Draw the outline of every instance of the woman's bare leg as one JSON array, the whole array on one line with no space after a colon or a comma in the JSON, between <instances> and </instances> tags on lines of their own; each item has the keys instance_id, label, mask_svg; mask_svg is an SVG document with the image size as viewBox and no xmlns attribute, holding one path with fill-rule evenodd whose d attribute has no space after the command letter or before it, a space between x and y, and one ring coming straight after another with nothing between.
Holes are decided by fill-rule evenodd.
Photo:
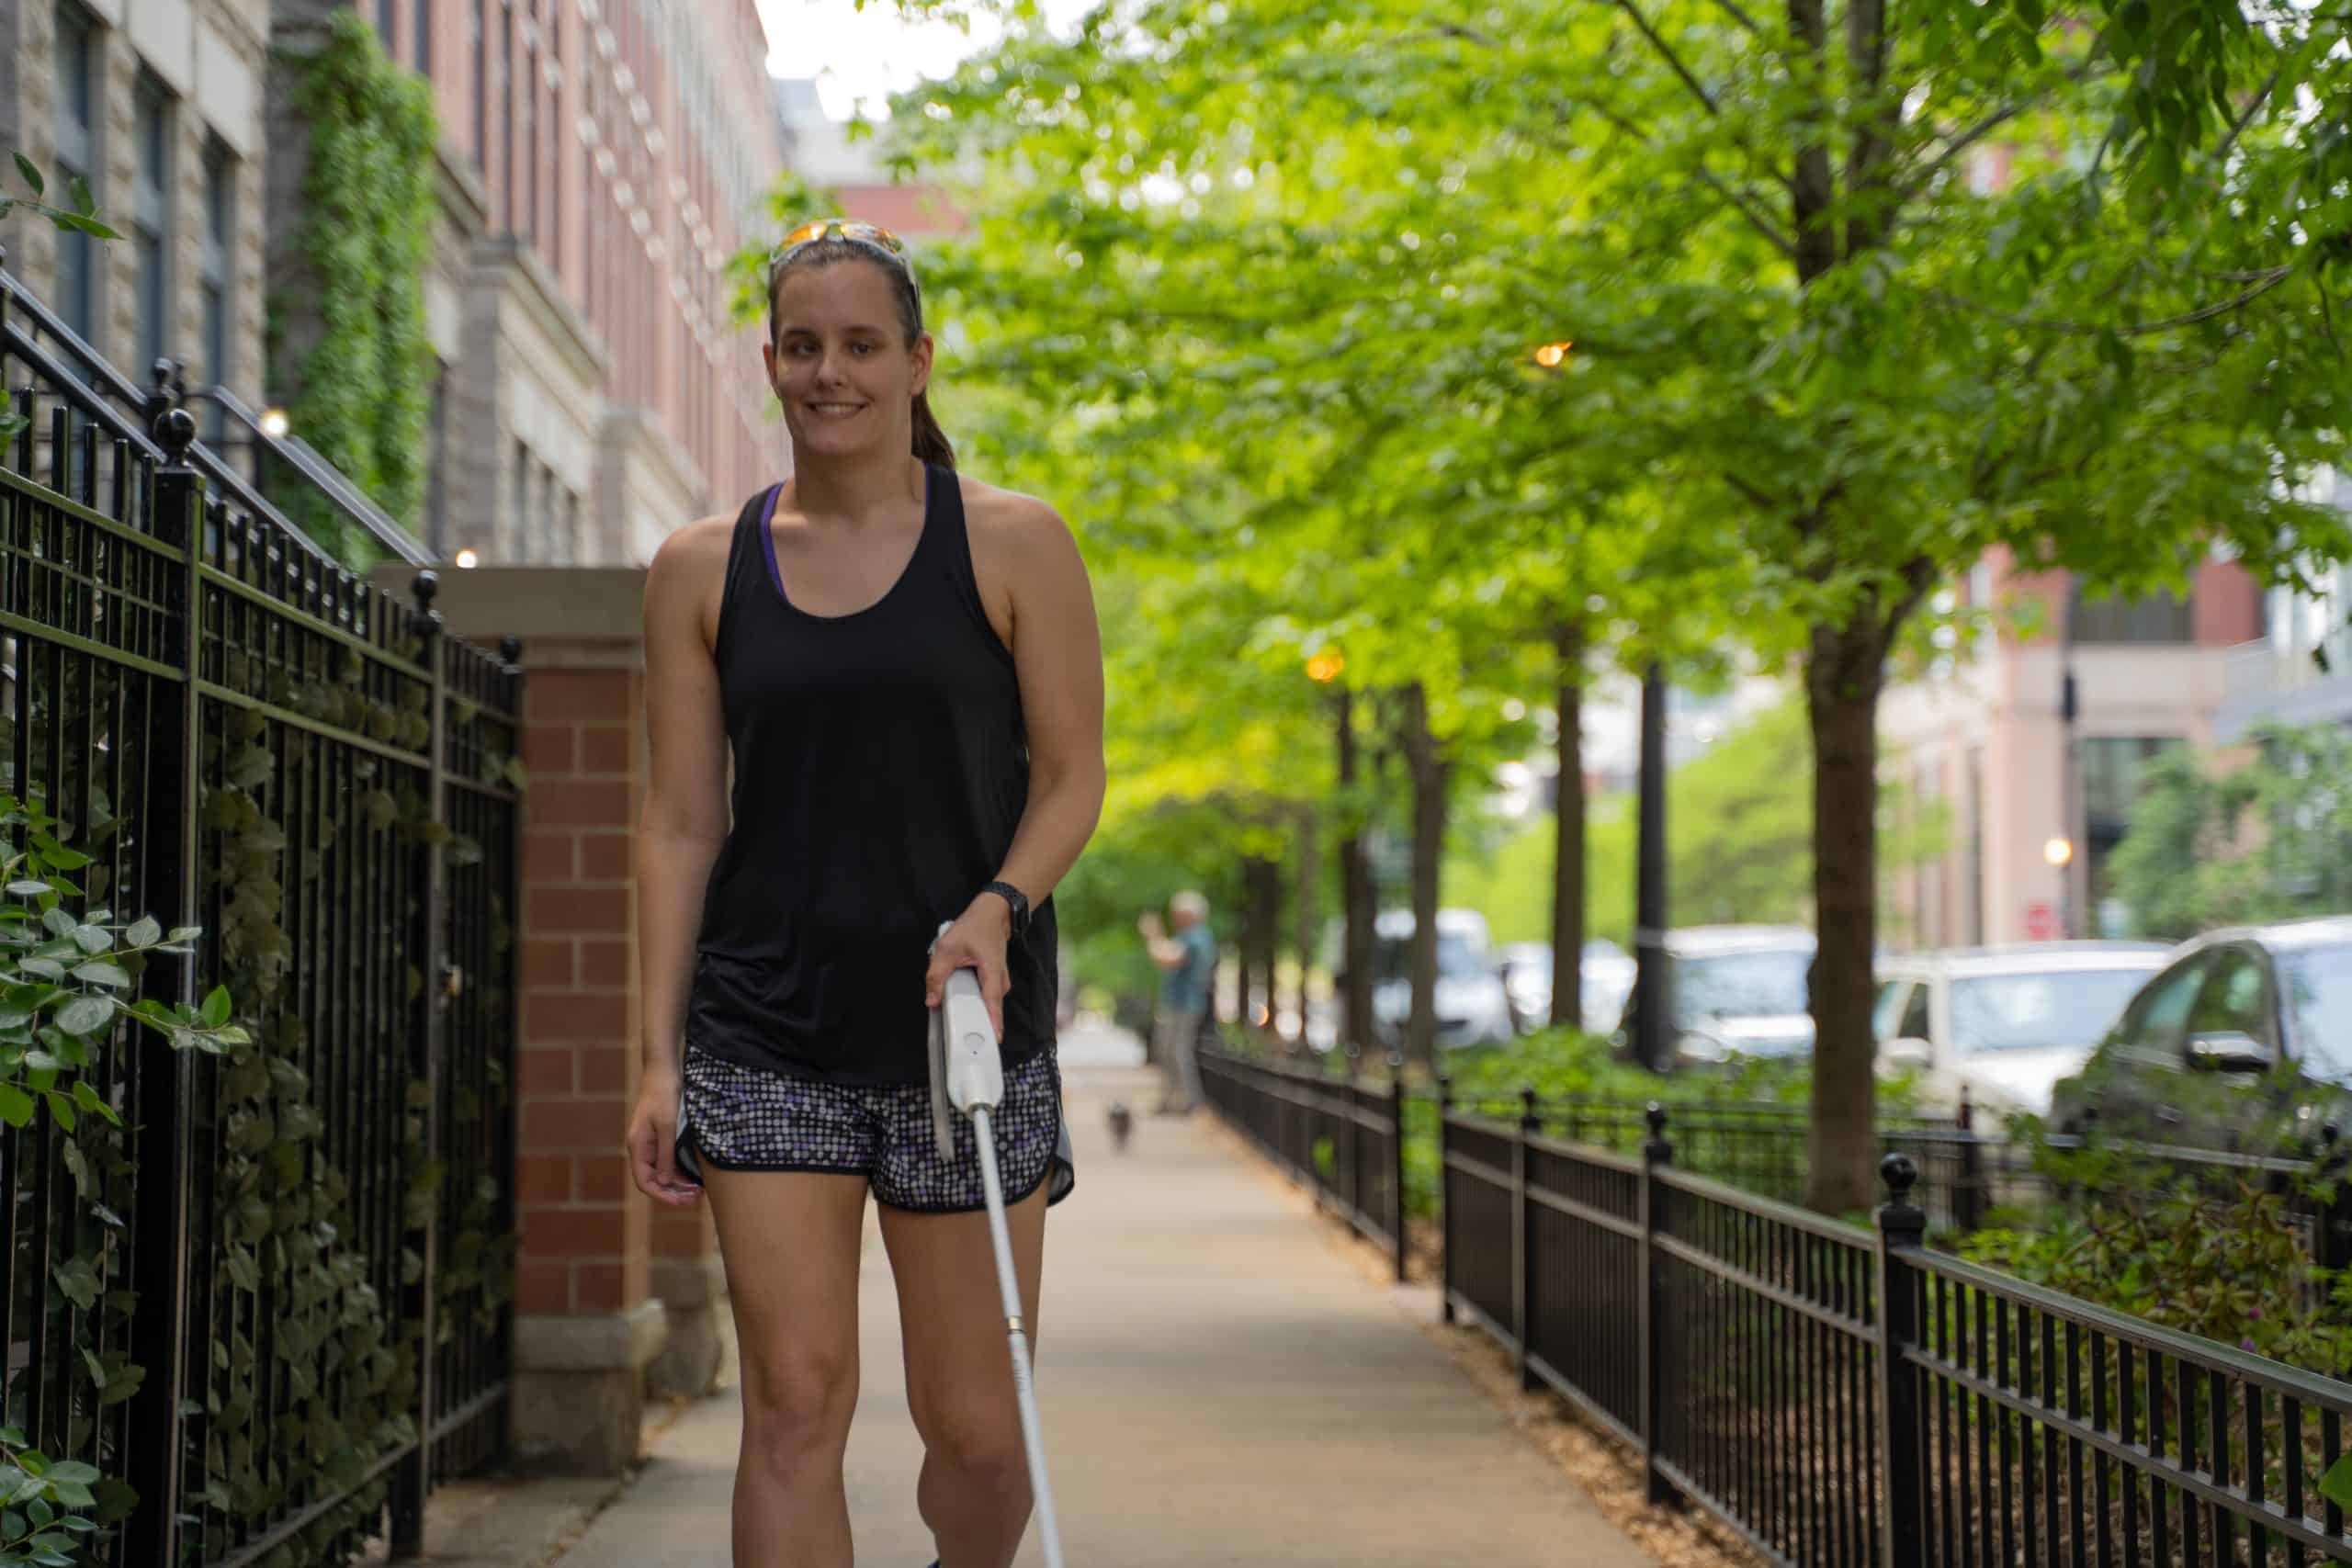
<instances>
[{"instance_id":1,"label":"woman's bare leg","mask_svg":"<svg viewBox=\"0 0 2352 1568\"><path fill-rule=\"evenodd\" d=\"M866 1178L863 1175L711 1170L707 1177L738 1334L742 1373L743 1438L734 1494L733 1553L734 1568L852 1568L853 1553L842 1470L844 1448L858 1393L857 1280Z\"/></svg>"},{"instance_id":2,"label":"woman's bare leg","mask_svg":"<svg viewBox=\"0 0 2352 1568\"><path fill-rule=\"evenodd\" d=\"M985 1212L931 1215L885 1206L878 1211L899 1295L910 1412L927 1450L918 1486L918 1509L938 1541L942 1568L1010 1568L1031 1512L1031 1496L1000 1290ZM1008 1217L1025 1330L1034 1352L1038 1336L1039 1292L1048 1182L1041 1181L1032 1195L1009 1208Z\"/></svg>"}]
</instances>

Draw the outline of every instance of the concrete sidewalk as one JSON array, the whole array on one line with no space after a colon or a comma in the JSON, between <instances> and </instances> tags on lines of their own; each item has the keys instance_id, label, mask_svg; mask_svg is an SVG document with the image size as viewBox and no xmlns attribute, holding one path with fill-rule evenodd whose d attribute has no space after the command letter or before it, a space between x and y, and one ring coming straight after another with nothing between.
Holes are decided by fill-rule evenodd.
<instances>
[{"instance_id":1,"label":"concrete sidewalk","mask_svg":"<svg viewBox=\"0 0 2352 1568\"><path fill-rule=\"evenodd\" d=\"M1429 1297L1392 1295L1343 1258L1306 1217L1198 1123L1141 1116L1125 1156L1111 1151L1104 1111L1114 1098L1148 1109L1157 1084L1136 1069L1080 1066L1087 1054L1070 1051L1064 1078L1080 1166L1078 1190L1049 1220L1037 1378L1068 1561L1077 1568L1635 1568L1651 1561L1612 1529L1408 1318ZM741 1404L732 1387L688 1410L657 1442L639 1480L560 1560L560 1568L725 1565ZM859 1563L875 1568L925 1568L933 1547L912 1506L921 1446L906 1411L895 1297L870 1207L863 1285L862 1394L847 1461ZM1033 1531L1018 1562L1042 1564Z\"/></svg>"}]
</instances>

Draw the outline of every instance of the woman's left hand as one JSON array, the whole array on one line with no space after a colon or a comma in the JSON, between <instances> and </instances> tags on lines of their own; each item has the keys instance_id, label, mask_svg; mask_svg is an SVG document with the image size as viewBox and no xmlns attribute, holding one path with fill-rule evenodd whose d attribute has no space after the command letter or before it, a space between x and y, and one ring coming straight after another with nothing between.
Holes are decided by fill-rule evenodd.
<instances>
[{"instance_id":1,"label":"woman's left hand","mask_svg":"<svg viewBox=\"0 0 2352 1568\"><path fill-rule=\"evenodd\" d=\"M958 968L975 969L1000 1044L1003 1039L1002 1000L1009 987L1005 955L1011 931L1011 909L1005 900L996 894L983 892L934 943L926 977L926 1006L935 1009L942 1004L946 978Z\"/></svg>"}]
</instances>

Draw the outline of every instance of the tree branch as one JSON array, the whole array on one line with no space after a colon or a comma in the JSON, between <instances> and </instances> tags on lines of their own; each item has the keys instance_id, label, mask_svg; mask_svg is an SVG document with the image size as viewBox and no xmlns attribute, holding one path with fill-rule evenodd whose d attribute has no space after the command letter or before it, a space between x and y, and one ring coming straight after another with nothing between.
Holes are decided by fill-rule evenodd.
<instances>
[{"instance_id":1,"label":"tree branch","mask_svg":"<svg viewBox=\"0 0 2352 1568\"><path fill-rule=\"evenodd\" d=\"M1686 66L1672 48L1650 24L1632 0L1616 0L1617 6L1627 15L1660 57L1699 99L1712 116L1720 118L1722 110L1713 97Z\"/></svg>"},{"instance_id":2,"label":"tree branch","mask_svg":"<svg viewBox=\"0 0 2352 1568\"><path fill-rule=\"evenodd\" d=\"M1940 289L1927 290L1929 298L2022 328L2076 335L2096 336L2110 331L2121 336L2147 335L2196 324L2242 309L2278 287L2299 269L2292 264L2254 275L2256 285L2235 296L2175 316L2123 326L2104 326L2064 320L2030 317L1972 301Z\"/></svg>"}]
</instances>

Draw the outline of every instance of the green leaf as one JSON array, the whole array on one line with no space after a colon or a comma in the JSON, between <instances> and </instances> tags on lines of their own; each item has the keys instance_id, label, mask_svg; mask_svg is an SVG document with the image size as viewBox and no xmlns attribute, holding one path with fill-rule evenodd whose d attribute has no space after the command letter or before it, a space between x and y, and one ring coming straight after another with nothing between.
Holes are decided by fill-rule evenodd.
<instances>
[{"instance_id":1,"label":"green leaf","mask_svg":"<svg viewBox=\"0 0 2352 1568\"><path fill-rule=\"evenodd\" d=\"M8 893L22 896L40 896L52 891L51 885L45 881L24 879L9 883L6 888Z\"/></svg>"},{"instance_id":2,"label":"green leaf","mask_svg":"<svg viewBox=\"0 0 2352 1568\"><path fill-rule=\"evenodd\" d=\"M60 908L51 908L42 911L41 921L45 929L56 936L70 938L77 928L79 923L73 915Z\"/></svg>"},{"instance_id":3,"label":"green leaf","mask_svg":"<svg viewBox=\"0 0 2352 1568\"><path fill-rule=\"evenodd\" d=\"M104 960L93 960L72 970L73 976L87 983L117 987L127 987L132 983L130 976L119 964Z\"/></svg>"},{"instance_id":4,"label":"green leaf","mask_svg":"<svg viewBox=\"0 0 2352 1568\"><path fill-rule=\"evenodd\" d=\"M69 1004L57 1014L55 1026L68 1035L80 1036L87 1035L104 1027L111 1021L116 1011L116 1004L105 998L83 997Z\"/></svg>"},{"instance_id":5,"label":"green leaf","mask_svg":"<svg viewBox=\"0 0 2352 1568\"><path fill-rule=\"evenodd\" d=\"M69 192L74 211L78 214L86 216L95 213L96 205L94 194L86 177L77 175L69 181Z\"/></svg>"},{"instance_id":6,"label":"green leaf","mask_svg":"<svg viewBox=\"0 0 2352 1568\"><path fill-rule=\"evenodd\" d=\"M2319 1489L2325 1500L2344 1507L2352 1508L2352 1453L2347 1453L2336 1461L2320 1479Z\"/></svg>"},{"instance_id":7,"label":"green leaf","mask_svg":"<svg viewBox=\"0 0 2352 1568\"><path fill-rule=\"evenodd\" d=\"M45 181L39 169L27 155L20 152L14 154L14 160L19 175L35 197L40 197L46 195Z\"/></svg>"},{"instance_id":8,"label":"green leaf","mask_svg":"<svg viewBox=\"0 0 2352 1568\"><path fill-rule=\"evenodd\" d=\"M113 946L113 937L108 931L93 925L79 925L71 932L73 939L84 952L95 955L107 951Z\"/></svg>"},{"instance_id":9,"label":"green leaf","mask_svg":"<svg viewBox=\"0 0 2352 1568\"><path fill-rule=\"evenodd\" d=\"M0 1444L5 1444L11 1448L21 1449L28 1446L29 1439L21 1428L14 1426L0 1427Z\"/></svg>"},{"instance_id":10,"label":"green leaf","mask_svg":"<svg viewBox=\"0 0 2352 1568\"><path fill-rule=\"evenodd\" d=\"M124 938L126 944L132 947L145 947L155 943L163 934L160 923L151 917L145 917L137 921L127 930Z\"/></svg>"},{"instance_id":11,"label":"green leaf","mask_svg":"<svg viewBox=\"0 0 2352 1568\"><path fill-rule=\"evenodd\" d=\"M96 1273L87 1258L75 1258L55 1267L51 1272L60 1289L77 1307L86 1311L96 1302L102 1287Z\"/></svg>"},{"instance_id":12,"label":"green leaf","mask_svg":"<svg viewBox=\"0 0 2352 1568\"><path fill-rule=\"evenodd\" d=\"M87 1484L100 1480L100 1472L86 1462L75 1461L61 1461L47 1472L51 1481L68 1481Z\"/></svg>"},{"instance_id":13,"label":"green leaf","mask_svg":"<svg viewBox=\"0 0 2352 1568\"><path fill-rule=\"evenodd\" d=\"M22 1128L29 1122L36 1108L34 1100L22 1089L12 1084L0 1083L0 1122L13 1127Z\"/></svg>"},{"instance_id":14,"label":"green leaf","mask_svg":"<svg viewBox=\"0 0 2352 1568\"><path fill-rule=\"evenodd\" d=\"M227 1023L232 1012L232 1001L228 988L224 986L215 987L204 999L199 1015L205 1028L217 1030Z\"/></svg>"},{"instance_id":15,"label":"green leaf","mask_svg":"<svg viewBox=\"0 0 2352 1568\"><path fill-rule=\"evenodd\" d=\"M70 1133L77 1129L77 1113L69 1097L59 1093L50 1092L44 1095L52 1117Z\"/></svg>"},{"instance_id":16,"label":"green leaf","mask_svg":"<svg viewBox=\"0 0 2352 1568\"><path fill-rule=\"evenodd\" d=\"M175 927L167 933L166 940L174 943L182 943L193 942L202 935L203 928L197 926Z\"/></svg>"}]
</instances>

